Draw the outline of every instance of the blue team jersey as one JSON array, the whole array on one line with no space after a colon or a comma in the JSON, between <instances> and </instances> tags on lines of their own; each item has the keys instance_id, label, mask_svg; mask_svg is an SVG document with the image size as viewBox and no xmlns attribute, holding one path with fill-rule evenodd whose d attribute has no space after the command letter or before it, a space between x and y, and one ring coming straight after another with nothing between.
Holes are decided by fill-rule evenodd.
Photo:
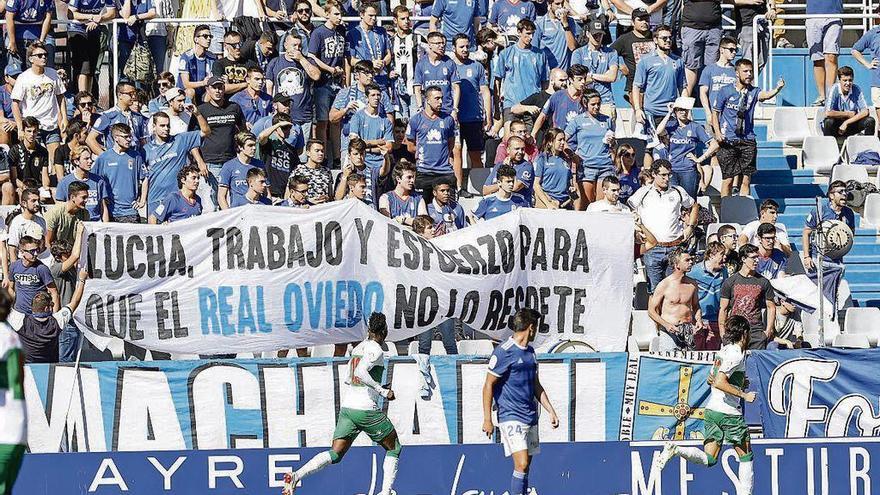
<instances>
[{"instance_id":1,"label":"blue team jersey","mask_svg":"<svg viewBox=\"0 0 880 495\"><path fill-rule=\"evenodd\" d=\"M446 113L451 113L453 107L452 84L460 84L460 79L456 65L449 57L444 55L436 64L432 63L427 56L420 58L416 64L414 71L413 86L420 86L424 95L428 87L435 86L439 87L443 93L442 105L441 110Z\"/></svg>"},{"instance_id":2,"label":"blue team jersey","mask_svg":"<svg viewBox=\"0 0 880 495\"><path fill-rule=\"evenodd\" d=\"M708 87L708 100L711 104L716 93L724 87L735 84L736 80L735 68L732 65L721 67L716 62L705 67L701 73L698 84L702 87L704 86Z\"/></svg>"},{"instance_id":3,"label":"blue team jersey","mask_svg":"<svg viewBox=\"0 0 880 495\"><path fill-rule=\"evenodd\" d=\"M143 151L130 148L125 153L119 153L113 148L109 148L96 159L92 172L104 178L109 190L109 200L112 216L116 217L137 215L137 211L132 204L139 198L140 185L146 175L146 164Z\"/></svg>"},{"instance_id":4,"label":"blue team jersey","mask_svg":"<svg viewBox=\"0 0 880 495\"><path fill-rule=\"evenodd\" d=\"M855 215L852 209L848 207L843 207L840 213L835 212L831 207L830 199L823 199L821 221L830 220L839 220L845 223L855 233L856 228L855 221ZM816 208L813 208L808 214L805 219L805 227L815 231L820 222ZM817 236L811 236L811 252L814 256L817 251L815 240ZM836 259L831 261L839 262L843 260Z\"/></svg>"},{"instance_id":5,"label":"blue team jersey","mask_svg":"<svg viewBox=\"0 0 880 495\"><path fill-rule=\"evenodd\" d=\"M255 167L265 170L265 166L263 162L255 158L247 164L242 163L237 156L225 163L222 167L218 183L223 186L229 188L229 201L230 205L237 200L244 196L248 190L246 177L249 170ZM269 184L267 179L267 186Z\"/></svg>"},{"instance_id":6,"label":"blue team jersey","mask_svg":"<svg viewBox=\"0 0 880 495\"><path fill-rule=\"evenodd\" d=\"M625 204L631 195L635 193L641 186L639 179L641 169L637 166L633 166L633 168L627 173L622 170L618 172L617 176L620 182L620 192L619 201L621 204Z\"/></svg>"},{"instance_id":7,"label":"blue team jersey","mask_svg":"<svg viewBox=\"0 0 880 495\"><path fill-rule=\"evenodd\" d=\"M333 101L332 108L338 110L344 108L353 101L359 101L365 106L367 102L367 97L365 92L361 90L356 83L351 86L340 90ZM393 106L386 92L383 91L379 105L378 114L384 118L388 112L393 111ZM343 117L341 124L341 131L343 139L346 140L350 133L350 129L349 124L355 112L347 112Z\"/></svg>"},{"instance_id":8,"label":"blue team jersey","mask_svg":"<svg viewBox=\"0 0 880 495\"><path fill-rule=\"evenodd\" d=\"M378 210L378 189L379 185L381 168L377 167L366 166L361 169L355 168L355 172L365 176L366 193L363 202ZM344 179L342 174L337 174L333 190L335 191L338 187L341 181Z\"/></svg>"},{"instance_id":9,"label":"blue team jersey","mask_svg":"<svg viewBox=\"0 0 880 495\"><path fill-rule=\"evenodd\" d=\"M71 0L68 5L69 10L78 12L84 14L94 15L100 13L104 7L111 8L115 8L113 0ZM85 34L85 24L81 22L72 20L67 26L69 33L74 34Z\"/></svg>"},{"instance_id":10,"label":"blue team jersey","mask_svg":"<svg viewBox=\"0 0 880 495\"><path fill-rule=\"evenodd\" d=\"M475 44L474 17L485 16L486 12L481 12L481 2L474 0L434 0L430 15L442 20L441 31L447 39L446 51L452 51L452 41L455 35L459 34L463 34L467 35L472 48Z\"/></svg>"},{"instance_id":11,"label":"blue team jersey","mask_svg":"<svg viewBox=\"0 0 880 495\"><path fill-rule=\"evenodd\" d=\"M613 67L618 66L619 55L615 49L606 46L602 46L597 50L592 49L591 45L588 44L575 50L571 58L571 65L580 64L588 68L591 74L604 74ZM612 83L595 81L591 83L590 87L598 92L601 96L603 104L610 104L614 103L614 98L612 90Z\"/></svg>"},{"instance_id":12,"label":"blue team jersey","mask_svg":"<svg viewBox=\"0 0 880 495\"><path fill-rule=\"evenodd\" d=\"M110 128L113 124L120 123L127 124L131 130L131 135L130 146L136 148L141 148L148 138L147 125L147 119L142 114L133 112L124 112L117 107L115 107L102 113L95 122L92 129L97 132L102 136L105 147L111 147L113 143L111 135Z\"/></svg>"},{"instance_id":13,"label":"blue team jersey","mask_svg":"<svg viewBox=\"0 0 880 495\"><path fill-rule=\"evenodd\" d=\"M366 30L358 22L353 28L348 31L346 39L351 56L360 60L365 60L370 61L384 58L389 50L389 41L387 33L383 27L376 26L372 29Z\"/></svg>"},{"instance_id":14,"label":"blue team jersey","mask_svg":"<svg viewBox=\"0 0 880 495\"><path fill-rule=\"evenodd\" d=\"M480 94L480 89L483 85L488 87L488 77L482 64L478 62L468 59L465 63L461 64L456 63L457 74L460 78L460 95L458 121L464 123L482 122L485 116L482 98Z\"/></svg>"},{"instance_id":15,"label":"blue team jersey","mask_svg":"<svg viewBox=\"0 0 880 495\"><path fill-rule=\"evenodd\" d=\"M673 102L679 95L686 84L684 65L680 58L671 54L666 57L662 57L656 52L643 56L637 63L633 84L644 93L644 103L643 107L646 112L654 116L662 116L668 112L667 103Z\"/></svg>"},{"instance_id":16,"label":"blue team jersey","mask_svg":"<svg viewBox=\"0 0 880 495\"><path fill-rule=\"evenodd\" d=\"M229 100L239 105L245 118L246 122L252 125L259 119L270 115L272 108L272 97L263 91L260 91L255 98L251 97L245 89L234 94Z\"/></svg>"},{"instance_id":17,"label":"blue team jersey","mask_svg":"<svg viewBox=\"0 0 880 495\"><path fill-rule=\"evenodd\" d=\"M698 291L699 303L703 319L710 322L717 322L721 299L721 286L728 276L726 267L722 267L718 273L714 273L705 268L705 261L694 265L687 275L697 283Z\"/></svg>"},{"instance_id":18,"label":"blue team jersey","mask_svg":"<svg viewBox=\"0 0 880 495\"><path fill-rule=\"evenodd\" d=\"M857 113L868 108L863 92L858 85L853 84L851 91L847 94L843 94L840 83L835 83L830 90L826 102L825 108L826 112L831 111L844 111Z\"/></svg>"},{"instance_id":19,"label":"blue team jersey","mask_svg":"<svg viewBox=\"0 0 880 495\"><path fill-rule=\"evenodd\" d=\"M564 129L570 149L575 149L576 154L581 158L584 167L599 168L612 166L611 151L608 142L610 137L614 136L614 123L609 117L602 114L592 117L588 112L577 116Z\"/></svg>"},{"instance_id":20,"label":"blue team jersey","mask_svg":"<svg viewBox=\"0 0 880 495\"><path fill-rule=\"evenodd\" d=\"M872 59L880 59L880 26L876 26L868 31L853 45L853 49L858 51L865 55L867 51L871 52ZM871 87L880 87L880 65L876 68L870 69L871 75Z\"/></svg>"},{"instance_id":21,"label":"blue team jersey","mask_svg":"<svg viewBox=\"0 0 880 495\"><path fill-rule=\"evenodd\" d=\"M256 201L250 201L246 196L242 195L233 197L230 203L230 208L233 208L253 204L272 205L272 200L265 196L258 197Z\"/></svg>"},{"instance_id":22,"label":"blue team jersey","mask_svg":"<svg viewBox=\"0 0 880 495\"><path fill-rule=\"evenodd\" d=\"M393 130L391 122L384 116L378 115L374 116L369 114L363 109L356 112L355 113L349 123L349 135L356 135L364 140L371 140L384 139L388 142L393 142ZM378 153L368 151L365 158L368 166L381 168L385 161L385 155Z\"/></svg>"},{"instance_id":23,"label":"blue team jersey","mask_svg":"<svg viewBox=\"0 0 880 495\"><path fill-rule=\"evenodd\" d=\"M551 126L561 129L565 129L569 122L579 115L586 112L586 108L582 105L580 97L572 98L569 94L567 89L562 89L554 93L545 103L541 111L546 118L550 119Z\"/></svg>"},{"instance_id":24,"label":"blue team jersey","mask_svg":"<svg viewBox=\"0 0 880 495\"><path fill-rule=\"evenodd\" d=\"M207 50L201 57L197 57L194 53L192 49L181 54L178 64L177 88L185 89L182 81L181 74L188 73L190 82L201 82L208 76L212 74L213 65L218 58L212 53ZM196 99L200 101L205 92L205 87L200 87L195 90Z\"/></svg>"},{"instance_id":25,"label":"blue team jersey","mask_svg":"<svg viewBox=\"0 0 880 495\"><path fill-rule=\"evenodd\" d=\"M169 137L168 141L161 144L154 140L148 143L144 148L147 166L147 175L149 187L148 192L148 211L153 211L161 199L165 198L168 194L178 191L177 174L188 162L190 151L200 146L202 139L199 131L188 131Z\"/></svg>"},{"instance_id":26,"label":"blue team jersey","mask_svg":"<svg viewBox=\"0 0 880 495\"><path fill-rule=\"evenodd\" d=\"M399 216L414 218L418 215L418 206L422 199L421 194L412 191L408 199L404 200L397 195L394 191L390 191L385 194L386 198L387 196L391 218L395 218Z\"/></svg>"},{"instance_id":27,"label":"blue team jersey","mask_svg":"<svg viewBox=\"0 0 880 495\"><path fill-rule=\"evenodd\" d=\"M56 190L56 199L63 201L68 201L68 188L71 183L75 181L83 182L88 185L88 197L86 201L86 208L89 213L91 221L101 221L103 210L103 201L108 198L108 191L106 182L102 177L89 171L86 180L78 179L73 173L67 174L58 181L58 186Z\"/></svg>"},{"instance_id":28,"label":"blue team jersey","mask_svg":"<svg viewBox=\"0 0 880 495\"><path fill-rule=\"evenodd\" d=\"M759 254L755 271L760 275L771 280L779 277L780 274L784 272L787 265L788 258L781 250L773 248L769 257L764 257Z\"/></svg>"},{"instance_id":29,"label":"blue team jersey","mask_svg":"<svg viewBox=\"0 0 880 495\"><path fill-rule=\"evenodd\" d=\"M516 171L516 180L523 183L526 187L516 192L517 194L522 196L526 203L530 206L533 204L534 178L535 176L534 168L530 161L525 160L517 164L512 165ZM497 183L497 169L505 163L501 163L495 164L486 179L483 185L490 185Z\"/></svg>"},{"instance_id":30,"label":"blue team jersey","mask_svg":"<svg viewBox=\"0 0 880 495\"><path fill-rule=\"evenodd\" d=\"M498 26L503 32L516 33L518 22L523 19L535 20L537 16L535 5L530 1L496 0L491 8L489 23Z\"/></svg>"},{"instance_id":31,"label":"blue team jersey","mask_svg":"<svg viewBox=\"0 0 880 495\"><path fill-rule=\"evenodd\" d=\"M754 111L758 102L759 88L751 86L739 91L734 84L723 88L716 94L712 104L713 111L719 112L719 123L721 132L727 140L754 140L756 136L754 132ZM743 116L741 129L737 129L738 114Z\"/></svg>"},{"instance_id":32,"label":"blue team jersey","mask_svg":"<svg viewBox=\"0 0 880 495\"><path fill-rule=\"evenodd\" d=\"M697 149L698 145L706 144L713 139L708 134L703 126L692 121L684 125L680 124L677 119L671 118L666 127L666 131L669 137L669 160L672 164L672 170L676 172L693 170L696 166L694 161L686 157L687 154L692 153L698 156Z\"/></svg>"},{"instance_id":33,"label":"blue team jersey","mask_svg":"<svg viewBox=\"0 0 880 495\"><path fill-rule=\"evenodd\" d=\"M50 0L6 0L6 12L14 13L13 17L16 27L16 38L33 40L38 39L41 32L41 24L50 10L54 10L54 1Z\"/></svg>"},{"instance_id":34,"label":"blue team jersey","mask_svg":"<svg viewBox=\"0 0 880 495\"><path fill-rule=\"evenodd\" d=\"M269 63L266 72L266 78L272 81L274 94L285 94L291 98L290 111L291 118L294 123L312 122L313 112L313 99L312 90L313 82L299 62L287 60L284 56L274 57Z\"/></svg>"},{"instance_id":35,"label":"blue team jersey","mask_svg":"<svg viewBox=\"0 0 880 495\"><path fill-rule=\"evenodd\" d=\"M515 192L509 199L500 199L496 193L482 198L473 213L475 217L485 220L489 220L520 208L527 208L532 206L527 202L523 196Z\"/></svg>"},{"instance_id":36,"label":"blue team jersey","mask_svg":"<svg viewBox=\"0 0 880 495\"><path fill-rule=\"evenodd\" d=\"M443 205L438 208L436 202L433 201L427 205L427 213L434 221L435 234L440 235L464 228L467 224L464 209L457 203L451 203Z\"/></svg>"},{"instance_id":37,"label":"blue team jersey","mask_svg":"<svg viewBox=\"0 0 880 495\"><path fill-rule=\"evenodd\" d=\"M502 89L503 104L504 108L511 108L533 94L542 90L542 84L549 79L549 68L544 52L530 46L524 49L515 44L506 48L495 58L492 77L503 80Z\"/></svg>"},{"instance_id":38,"label":"blue team jersey","mask_svg":"<svg viewBox=\"0 0 880 495\"><path fill-rule=\"evenodd\" d=\"M330 67L342 67L347 50L347 45L344 28L340 25L333 29L328 28L324 23L314 29L310 36L308 46L308 53ZM330 75L322 70L321 77L315 84L316 87L322 87L332 83Z\"/></svg>"},{"instance_id":39,"label":"blue team jersey","mask_svg":"<svg viewBox=\"0 0 880 495\"><path fill-rule=\"evenodd\" d=\"M807 0L806 5L806 14L838 14L843 12L843 4L842 0Z\"/></svg>"},{"instance_id":40,"label":"blue team jersey","mask_svg":"<svg viewBox=\"0 0 880 495\"><path fill-rule=\"evenodd\" d=\"M542 152L537 157L534 164L534 175L536 179L540 179L540 185L542 190L553 199L558 201L563 202L569 199L569 189L571 184L572 174L571 167L562 157L554 155L549 155Z\"/></svg>"},{"instance_id":41,"label":"blue team jersey","mask_svg":"<svg viewBox=\"0 0 880 495\"><path fill-rule=\"evenodd\" d=\"M532 46L540 50L544 51L550 69L559 68L565 70L569 69L572 53L568 46L566 34L561 21L551 18L548 14L540 17L535 21L536 27L532 42ZM565 21L568 25L568 31L573 33L576 27L573 19L567 16Z\"/></svg>"},{"instance_id":42,"label":"blue team jersey","mask_svg":"<svg viewBox=\"0 0 880 495\"><path fill-rule=\"evenodd\" d=\"M0 108L2 108L3 114L7 119L13 119L12 108L12 103L11 90L7 90L6 85L3 85L0 89Z\"/></svg>"},{"instance_id":43,"label":"blue team jersey","mask_svg":"<svg viewBox=\"0 0 880 495\"><path fill-rule=\"evenodd\" d=\"M496 347L489 361L488 372L497 378L493 391L494 406L497 410L498 422L516 421L529 425L538 425L538 402L535 396L535 384L538 374L538 364L534 349L529 345L521 347L510 337L506 342Z\"/></svg>"},{"instance_id":44,"label":"blue team jersey","mask_svg":"<svg viewBox=\"0 0 880 495\"><path fill-rule=\"evenodd\" d=\"M179 191L175 191L168 194L157 204L155 209L151 210L159 223L180 221L194 216L198 216L202 214L203 209L200 197L196 194L192 202L188 201Z\"/></svg>"},{"instance_id":45,"label":"blue team jersey","mask_svg":"<svg viewBox=\"0 0 880 495\"><path fill-rule=\"evenodd\" d=\"M416 165L419 173L447 174L453 173L450 161L450 155L451 147L449 141L455 137L455 121L448 115L442 112L433 118L428 117L422 110L410 119L407 129L407 138L416 144Z\"/></svg>"}]
</instances>

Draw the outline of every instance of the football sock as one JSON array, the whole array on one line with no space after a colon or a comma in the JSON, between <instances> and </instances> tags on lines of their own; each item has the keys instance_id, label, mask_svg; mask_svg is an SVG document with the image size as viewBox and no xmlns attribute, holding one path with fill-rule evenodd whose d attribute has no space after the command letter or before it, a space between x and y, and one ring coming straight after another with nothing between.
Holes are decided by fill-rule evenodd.
<instances>
[{"instance_id":1,"label":"football sock","mask_svg":"<svg viewBox=\"0 0 880 495\"><path fill-rule=\"evenodd\" d=\"M753 487L754 480L753 465L753 461L750 459L746 461L740 460L738 472L738 482L736 485L736 495L751 495Z\"/></svg>"},{"instance_id":2,"label":"football sock","mask_svg":"<svg viewBox=\"0 0 880 495\"><path fill-rule=\"evenodd\" d=\"M390 495L392 487L396 477L398 468L398 457L387 455L384 457L382 487L380 494L383 495Z\"/></svg>"},{"instance_id":3,"label":"football sock","mask_svg":"<svg viewBox=\"0 0 880 495\"><path fill-rule=\"evenodd\" d=\"M323 451L315 456L299 469L296 472L297 479L300 480L324 468L328 465L332 463L332 458L329 451Z\"/></svg>"},{"instance_id":4,"label":"football sock","mask_svg":"<svg viewBox=\"0 0 880 495\"><path fill-rule=\"evenodd\" d=\"M709 465L709 460L707 455L704 450L696 447L678 447L677 451L679 456L692 463L705 466Z\"/></svg>"},{"instance_id":5,"label":"football sock","mask_svg":"<svg viewBox=\"0 0 880 495\"><path fill-rule=\"evenodd\" d=\"M527 473L518 472L514 470L512 474L511 483L510 495L526 495L527 483Z\"/></svg>"}]
</instances>

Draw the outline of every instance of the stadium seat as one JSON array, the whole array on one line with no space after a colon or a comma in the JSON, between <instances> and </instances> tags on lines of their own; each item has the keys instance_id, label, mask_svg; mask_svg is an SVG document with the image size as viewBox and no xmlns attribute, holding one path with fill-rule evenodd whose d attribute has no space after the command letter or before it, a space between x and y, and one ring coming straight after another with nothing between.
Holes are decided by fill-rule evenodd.
<instances>
[{"instance_id":1,"label":"stadium seat","mask_svg":"<svg viewBox=\"0 0 880 495\"><path fill-rule=\"evenodd\" d=\"M801 319L804 330L804 334L813 334L818 336L818 311L811 314L802 311ZM841 333L838 319L833 321L826 319L825 322L825 345L831 345L835 337Z\"/></svg>"},{"instance_id":2,"label":"stadium seat","mask_svg":"<svg viewBox=\"0 0 880 495\"><path fill-rule=\"evenodd\" d=\"M871 228L880 229L880 194L875 193L867 196L864 206L863 213L860 226L863 228Z\"/></svg>"},{"instance_id":3,"label":"stadium seat","mask_svg":"<svg viewBox=\"0 0 880 495\"><path fill-rule=\"evenodd\" d=\"M385 342L383 349L384 353L386 357L395 357L399 356L398 347L392 342ZM347 355L350 354L352 348L350 346L347 352Z\"/></svg>"},{"instance_id":4,"label":"stadium seat","mask_svg":"<svg viewBox=\"0 0 880 495\"><path fill-rule=\"evenodd\" d=\"M446 351L441 341L437 340L432 340L430 354L433 355L446 355ZM408 355L413 355L418 353L418 340L413 340L415 341L410 342L408 348Z\"/></svg>"},{"instance_id":5,"label":"stadium seat","mask_svg":"<svg viewBox=\"0 0 880 495\"><path fill-rule=\"evenodd\" d=\"M810 128L808 119L805 109L798 107L778 107L774 113L772 121L772 140L787 143L801 144L806 138L811 136Z\"/></svg>"},{"instance_id":6,"label":"stadium seat","mask_svg":"<svg viewBox=\"0 0 880 495\"><path fill-rule=\"evenodd\" d=\"M812 169L820 173L828 173L832 168L836 164L840 161L840 152L836 138L829 136L812 136L805 139L803 143L802 156L802 163L805 168Z\"/></svg>"},{"instance_id":7,"label":"stadium seat","mask_svg":"<svg viewBox=\"0 0 880 495\"><path fill-rule=\"evenodd\" d=\"M844 330L846 334L857 334L866 336L872 346L878 345L878 336L880 336L880 308L868 307L852 307L847 309L844 324Z\"/></svg>"},{"instance_id":8,"label":"stadium seat","mask_svg":"<svg viewBox=\"0 0 880 495\"><path fill-rule=\"evenodd\" d=\"M724 223L736 223L744 225L759 218L757 205L754 199L750 196L729 196L721 199L720 216L719 222Z\"/></svg>"},{"instance_id":9,"label":"stadium seat","mask_svg":"<svg viewBox=\"0 0 880 495\"><path fill-rule=\"evenodd\" d=\"M310 348L310 357L317 358L322 358L333 357L335 348L334 344L324 344L322 345L317 345Z\"/></svg>"},{"instance_id":10,"label":"stadium seat","mask_svg":"<svg viewBox=\"0 0 880 495\"><path fill-rule=\"evenodd\" d=\"M816 136L824 136L823 132L822 124L824 120L825 116L825 112L824 108L819 108L816 113L814 121L814 130Z\"/></svg>"},{"instance_id":11,"label":"stadium seat","mask_svg":"<svg viewBox=\"0 0 880 495\"><path fill-rule=\"evenodd\" d=\"M867 167L860 165L838 164L833 167L831 175L831 181L840 180L846 182L850 180L854 180L858 182L866 183L870 182L870 180Z\"/></svg>"},{"instance_id":12,"label":"stadium seat","mask_svg":"<svg viewBox=\"0 0 880 495\"><path fill-rule=\"evenodd\" d=\"M631 354L637 354L641 352L638 342L634 336L629 336L627 340L627 352Z\"/></svg>"},{"instance_id":13,"label":"stadium seat","mask_svg":"<svg viewBox=\"0 0 880 495\"><path fill-rule=\"evenodd\" d=\"M803 341L809 344L811 348L816 348L821 347L819 344L819 338L818 334L811 334L803 333Z\"/></svg>"},{"instance_id":14,"label":"stadium seat","mask_svg":"<svg viewBox=\"0 0 880 495\"><path fill-rule=\"evenodd\" d=\"M833 340L833 347L838 348L844 348L867 349L871 347L867 336L856 334L839 334Z\"/></svg>"},{"instance_id":15,"label":"stadium seat","mask_svg":"<svg viewBox=\"0 0 880 495\"><path fill-rule=\"evenodd\" d=\"M636 340L640 349L649 349L653 338L657 337L658 334L657 325L650 317L647 310L635 310L632 312L631 329L631 334Z\"/></svg>"},{"instance_id":16,"label":"stadium seat","mask_svg":"<svg viewBox=\"0 0 880 495\"><path fill-rule=\"evenodd\" d=\"M861 152L874 150L873 151L880 153L880 139L876 136L855 135L847 138L844 144L845 155L848 163L852 163Z\"/></svg>"},{"instance_id":17,"label":"stadium seat","mask_svg":"<svg viewBox=\"0 0 880 495\"><path fill-rule=\"evenodd\" d=\"M468 183L470 192L476 193L482 195L482 188L487 178L491 172L491 165L483 168L468 169Z\"/></svg>"},{"instance_id":18,"label":"stadium seat","mask_svg":"<svg viewBox=\"0 0 880 495\"><path fill-rule=\"evenodd\" d=\"M458 352L463 355L485 355L487 356L492 354L494 350L494 346L492 340L480 339L475 340L461 340L457 342Z\"/></svg>"},{"instance_id":19,"label":"stadium seat","mask_svg":"<svg viewBox=\"0 0 880 495\"><path fill-rule=\"evenodd\" d=\"M649 352L659 352L660 344L660 338L659 336L655 336L655 337L651 339L649 347Z\"/></svg>"}]
</instances>

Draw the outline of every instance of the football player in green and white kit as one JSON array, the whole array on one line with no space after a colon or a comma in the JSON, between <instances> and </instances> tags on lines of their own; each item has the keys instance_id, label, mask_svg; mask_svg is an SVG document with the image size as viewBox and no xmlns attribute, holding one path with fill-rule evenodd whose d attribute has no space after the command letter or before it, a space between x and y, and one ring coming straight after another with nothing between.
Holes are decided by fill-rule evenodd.
<instances>
[{"instance_id":1,"label":"football player in green and white kit","mask_svg":"<svg viewBox=\"0 0 880 495\"><path fill-rule=\"evenodd\" d=\"M0 495L11 495L26 448L27 431L26 410L23 389L23 369L24 357L18 335L5 321L12 304L11 296L5 291L0 291Z\"/></svg>"},{"instance_id":2,"label":"football player in green and white kit","mask_svg":"<svg viewBox=\"0 0 880 495\"><path fill-rule=\"evenodd\" d=\"M679 456L692 463L712 467L717 463L722 445L726 442L733 445L739 457L738 481L736 487L736 495L751 495L754 483L752 453L748 429L743 417L740 401L754 402L757 393L746 391L747 383L745 372L745 351L748 347L750 328L748 320L741 316L733 316L728 319L723 339L725 344L718 353L710 376L711 394L705 408L704 423L704 450L694 447L680 447L671 442L666 443L660 456L655 458L654 463L660 471L673 456Z\"/></svg>"},{"instance_id":3,"label":"football player in green and white kit","mask_svg":"<svg viewBox=\"0 0 880 495\"><path fill-rule=\"evenodd\" d=\"M378 495L389 495L396 476L401 447L396 430L387 416L378 405L382 399L395 400L393 390L380 385L384 372L384 352L381 346L387 335L387 327L385 315L381 313L371 313L368 322L368 338L353 349L349 363L349 371L342 394L341 406L331 449L318 454L294 473L285 474L282 495L293 495L297 484L305 477L341 460L357 436L363 432L386 450L383 468L382 488Z\"/></svg>"}]
</instances>

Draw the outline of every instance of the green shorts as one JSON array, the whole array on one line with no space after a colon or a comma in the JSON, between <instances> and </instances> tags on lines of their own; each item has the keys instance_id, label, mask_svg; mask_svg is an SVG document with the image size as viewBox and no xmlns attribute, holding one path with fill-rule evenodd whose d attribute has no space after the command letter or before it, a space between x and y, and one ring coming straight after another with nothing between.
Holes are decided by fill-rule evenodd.
<instances>
[{"instance_id":1,"label":"green shorts","mask_svg":"<svg viewBox=\"0 0 880 495\"><path fill-rule=\"evenodd\" d=\"M334 433L333 439L345 439L353 442L361 432L365 432L374 442L379 443L394 431L394 426L384 412L376 410L361 410L345 408L341 408Z\"/></svg>"},{"instance_id":2,"label":"green shorts","mask_svg":"<svg viewBox=\"0 0 880 495\"><path fill-rule=\"evenodd\" d=\"M10 445L4 444L0 446L0 495L10 495L21 465L26 448L24 445Z\"/></svg>"},{"instance_id":3,"label":"green shorts","mask_svg":"<svg viewBox=\"0 0 880 495\"><path fill-rule=\"evenodd\" d=\"M750 436L747 425L745 424L743 416L727 414L707 409L706 408L704 416L704 443L716 442L720 445L726 443L738 446L742 446L750 442Z\"/></svg>"}]
</instances>

